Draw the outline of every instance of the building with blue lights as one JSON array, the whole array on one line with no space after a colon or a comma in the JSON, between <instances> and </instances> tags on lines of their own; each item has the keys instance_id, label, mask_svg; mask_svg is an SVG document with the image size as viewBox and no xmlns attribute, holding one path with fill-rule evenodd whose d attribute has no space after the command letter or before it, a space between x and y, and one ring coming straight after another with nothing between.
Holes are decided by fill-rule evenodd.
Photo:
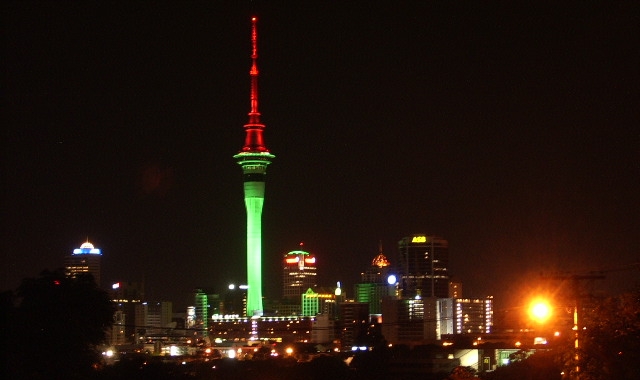
<instances>
[{"instance_id":1,"label":"building with blue lights","mask_svg":"<svg viewBox=\"0 0 640 380\"><path fill-rule=\"evenodd\" d=\"M88 240L78 248L74 249L72 254L65 257L65 275L68 277L75 278L80 273L88 273L92 275L97 285L101 286L101 262L102 254L100 249L96 248Z\"/></svg>"}]
</instances>

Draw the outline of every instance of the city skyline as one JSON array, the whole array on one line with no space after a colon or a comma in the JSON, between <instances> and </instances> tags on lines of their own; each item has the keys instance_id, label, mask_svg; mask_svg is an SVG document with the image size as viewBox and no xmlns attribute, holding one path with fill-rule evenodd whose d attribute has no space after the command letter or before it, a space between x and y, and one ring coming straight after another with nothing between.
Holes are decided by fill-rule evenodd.
<instances>
[{"instance_id":1,"label":"city skyline","mask_svg":"<svg viewBox=\"0 0 640 380\"><path fill-rule=\"evenodd\" d=\"M278 154L277 164L269 168L269 184L263 214L264 290L267 297L277 297L281 288L281 257L302 242L317 259L319 285L343 283L348 293L378 251L379 242L392 265L397 265L398 241L405 236L424 233L441 236L449 242L451 275L460 278L469 297L495 296L496 304L517 298L542 273L617 269L638 261L640 242L640 163L637 108L639 75L637 3L567 5L409 4L385 3L364 8L355 4L304 3L283 8L260 3L232 5L201 2L156 4L72 4L12 2L6 3L5 133L3 219L5 223L3 289L16 289L20 280L63 265L63 257L87 237L103 251L102 280L144 281L148 299L172 299L178 307L194 288L245 282L246 215L238 188L242 176L230 157L236 152L247 113L247 21L253 13L260 19L262 112L269 129L269 147ZM633 285L638 271L620 270L607 276L602 286L616 292Z\"/></svg>"}]
</instances>

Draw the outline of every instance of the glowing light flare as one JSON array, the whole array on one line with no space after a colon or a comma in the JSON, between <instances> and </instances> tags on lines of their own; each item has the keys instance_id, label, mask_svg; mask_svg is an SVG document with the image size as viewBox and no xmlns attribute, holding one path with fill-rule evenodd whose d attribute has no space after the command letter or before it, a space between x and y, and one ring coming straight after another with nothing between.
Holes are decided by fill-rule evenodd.
<instances>
[{"instance_id":1,"label":"glowing light flare","mask_svg":"<svg viewBox=\"0 0 640 380\"><path fill-rule=\"evenodd\" d=\"M537 322L542 323L549 319L551 315L551 307L548 301L544 299L535 299L530 305L529 312L530 316Z\"/></svg>"}]
</instances>

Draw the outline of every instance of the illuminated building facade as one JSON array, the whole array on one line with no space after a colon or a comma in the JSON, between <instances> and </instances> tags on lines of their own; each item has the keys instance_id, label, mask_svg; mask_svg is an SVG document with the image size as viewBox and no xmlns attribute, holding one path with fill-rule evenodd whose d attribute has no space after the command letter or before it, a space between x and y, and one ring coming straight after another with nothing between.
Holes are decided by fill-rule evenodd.
<instances>
[{"instance_id":1,"label":"illuminated building facade","mask_svg":"<svg viewBox=\"0 0 640 380\"><path fill-rule=\"evenodd\" d=\"M194 289L194 299L195 307L193 319L193 326L189 326L193 328L198 336L208 336L209 309L209 305L208 296L202 289Z\"/></svg>"},{"instance_id":2,"label":"illuminated building facade","mask_svg":"<svg viewBox=\"0 0 640 380\"><path fill-rule=\"evenodd\" d=\"M374 257L369 268L361 273L361 283L387 283L387 278L390 273L390 263L386 257L383 253L381 242L379 246L379 251L378 255Z\"/></svg>"},{"instance_id":3,"label":"illuminated building facade","mask_svg":"<svg viewBox=\"0 0 640 380\"><path fill-rule=\"evenodd\" d=\"M261 340L266 340L276 342L303 342L311 340L311 334L312 324L315 318L294 316L280 317L262 317L256 318L219 316L213 315L210 321L209 337L212 341L229 342L236 342L246 344L251 341L253 336L259 336Z\"/></svg>"},{"instance_id":4,"label":"illuminated building facade","mask_svg":"<svg viewBox=\"0 0 640 380\"><path fill-rule=\"evenodd\" d=\"M283 264L283 299L290 300L300 301L301 297L309 288L313 289L316 287L317 273L316 260L315 256L306 251L298 250L288 252L284 255Z\"/></svg>"},{"instance_id":5,"label":"illuminated building facade","mask_svg":"<svg viewBox=\"0 0 640 380\"><path fill-rule=\"evenodd\" d=\"M442 299L438 299L438 309L440 324L440 334L471 334L478 335L489 334L492 332L493 320L493 297L490 296L483 299L452 298Z\"/></svg>"},{"instance_id":6,"label":"illuminated building facade","mask_svg":"<svg viewBox=\"0 0 640 380\"><path fill-rule=\"evenodd\" d=\"M380 245L379 253L372 261L370 267L365 271L361 273L361 282L355 285L355 293L356 301L369 304L369 312L373 315L380 315L382 312L382 298L395 295L395 287L396 283L394 279L391 284L389 283L390 267L390 263L382 252L382 248Z\"/></svg>"},{"instance_id":7,"label":"illuminated building facade","mask_svg":"<svg viewBox=\"0 0 640 380\"><path fill-rule=\"evenodd\" d=\"M87 241L81 245L80 248L74 249L72 254L65 257L65 275L68 277L75 278L80 273L88 273L92 275L97 285L101 285L101 280L100 276L101 270L101 262L102 254L100 249L96 248L88 241Z\"/></svg>"},{"instance_id":8,"label":"illuminated building facade","mask_svg":"<svg viewBox=\"0 0 640 380\"><path fill-rule=\"evenodd\" d=\"M263 140L263 132L265 125L261 123L258 108L257 32L256 24L257 19L252 17L252 65L250 71L251 86L250 99L250 110L248 123L244 125L245 133L245 142L240 152L233 156L243 170L244 196L247 218L247 283L249 287L247 297L247 316L258 316L263 314L262 293L262 211L264 199L266 172L267 167L275 156L268 151Z\"/></svg>"},{"instance_id":9,"label":"illuminated building facade","mask_svg":"<svg viewBox=\"0 0 640 380\"><path fill-rule=\"evenodd\" d=\"M314 317L326 310L325 304L328 302L335 302L336 297L334 289L325 288L313 290L312 288L308 288L306 292L301 296L302 316L307 316Z\"/></svg>"},{"instance_id":10,"label":"illuminated building facade","mask_svg":"<svg viewBox=\"0 0 640 380\"><path fill-rule=\"evenodd\" d=\"M243 307L246 294L246 290L240 289L236 290L235 285L230 285L228 290L225 294L221 295L214 292L210 289L198 288L193 290L194 304L188 314L187 321L187 326L195 331L195 335L202 337L208 336L209 324L212 317L221 315L246 316L246 311Z\"/></svg>"},{"instance_id":11,"label":"illuminated building facade","mask_svg":"<svg viewBox=\"0 0 640 380\"><path fill-rule=\"evenodd\" d=\"M400 285L402 298L428 297L447 298L449 294L449 287L450 277L448 271L449 260L448 241L439 237L420 234L402 238L399 243L400 265Z\"/></svg>"}]
</instances>

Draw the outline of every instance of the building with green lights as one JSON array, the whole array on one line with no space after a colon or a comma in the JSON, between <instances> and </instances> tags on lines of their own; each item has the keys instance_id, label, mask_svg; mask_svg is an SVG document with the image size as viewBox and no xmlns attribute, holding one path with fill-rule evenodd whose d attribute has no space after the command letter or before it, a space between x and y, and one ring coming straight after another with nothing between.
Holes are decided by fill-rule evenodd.
<instances>
[{"instance_id":1,"label":"building with green lights","mask_svg":"<svg viewBox=\"0 0 640 380\"><path fill-rule=\"evenodd\" d=\"M313 317L319 314L328 314L328 308L326 306L327 302L332 303L336 302L336 297L334 289L327 288L317 289L315 291L309 287L306 292L301 295L301 300L302 310L301 315Z\"/></svg>"},{"instance_id":2,"label":"building with green lights","mask_svg":"<svg viewBox=\"0 0 640 380\"><path fill-rule=\"evenodd\" d=\"M382 314L382 301L384 297L396 297L396 282L394 276L391 284L388 277L392 275L390 263L382 252L381 246L379 253L371 262L371 266L361 273L361 281L355 285L355 296L357 302L369 304L369 312L373 315L378 315Z\"/></svg>"}]
</instances>

